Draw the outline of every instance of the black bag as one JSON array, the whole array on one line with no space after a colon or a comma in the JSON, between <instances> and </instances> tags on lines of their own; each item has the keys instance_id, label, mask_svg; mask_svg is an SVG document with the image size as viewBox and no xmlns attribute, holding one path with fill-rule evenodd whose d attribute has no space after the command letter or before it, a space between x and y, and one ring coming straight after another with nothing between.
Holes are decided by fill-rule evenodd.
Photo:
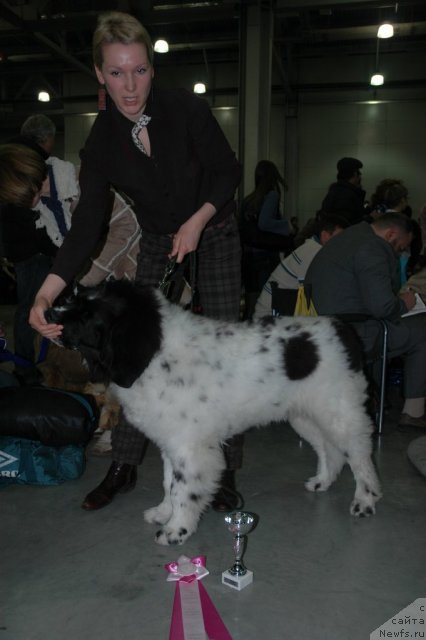
<instances>
[{"instance_id":1,"label":"black bag","mask_svg":"<svg viewBox=\"0 0 426 640\"><path fill-rule=\"evenodd\" d=\"M94 397L90 395L43 387L6 387L0 389L0 436L12 436L37 441L42 444L57 447L71 444L84 445L88 443L97 427L99 416L99 411Z\"/></svg>"}]
</instances>

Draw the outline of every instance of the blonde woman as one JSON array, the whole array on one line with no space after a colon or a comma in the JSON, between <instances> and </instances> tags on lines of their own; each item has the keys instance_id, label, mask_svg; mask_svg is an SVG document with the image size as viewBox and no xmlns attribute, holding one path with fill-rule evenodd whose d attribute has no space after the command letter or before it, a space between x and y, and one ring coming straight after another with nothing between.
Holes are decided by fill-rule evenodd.
<instances>
[{"instance_id":1,"label":"blonde woman","mask_svg":"<svg viewBox=\"0 0 426 640\"><path fill-rule=\"evenodd\" d=\"M93 58L97 78L107 92L106 110L99 112L83 151L80 175L81 200L73 215L73 225L58 254L51 272L38 293L30 317L31 325L46 337L60 336L61 326L46 323L44 313L78 271L98 242L103 222L103 214L111 185L124 192L132 201L142 232L136 279L145 285L157 285L170 256L175 256L180 263L188 252L198 251L198 288L201 304L206 315L229 320L238 320L240 303L240 243L235 217L234 194L241 176L241 167L206 102L186 90L167 90L154 85L153 47L148 32L133 16L119 12L110 12L100 16L93 40ZM132 489L136 482L136 467L141 461L144 444L144 436L124 421L113 432L113 462L104 481L86 497L82 507L91 510L107 506L117 493ZM225 451L234 453L226 484L233 484L233 471L240 462L241 448L228 446ZM216 507L227 509L233 505L222 502Z\"/></svg>"}]
</instances>

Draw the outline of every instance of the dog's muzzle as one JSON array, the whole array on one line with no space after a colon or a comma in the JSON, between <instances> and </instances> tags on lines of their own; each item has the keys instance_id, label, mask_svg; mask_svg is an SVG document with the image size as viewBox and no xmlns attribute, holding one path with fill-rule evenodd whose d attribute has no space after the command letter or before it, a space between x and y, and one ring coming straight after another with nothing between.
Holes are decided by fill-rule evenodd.
<instances>
[{"instance_id":1,"label":"dog's muzzle","mask_svg":"<svg viewBox=\"0 0 426 640\"><path fill-rule=\"evenodd\" d=\"M47 322L50 324L50 323L55 324L60 324L60 313L55 308L51 307L52 308L48 308L44 313L44 316Z\"/></svg>"}]
</instances>

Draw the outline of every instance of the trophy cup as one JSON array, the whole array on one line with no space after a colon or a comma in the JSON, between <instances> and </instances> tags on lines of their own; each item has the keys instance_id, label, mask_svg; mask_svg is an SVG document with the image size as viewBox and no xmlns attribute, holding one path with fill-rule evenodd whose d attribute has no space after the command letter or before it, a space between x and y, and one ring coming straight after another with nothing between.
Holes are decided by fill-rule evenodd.
<instances>
[{"instance_id":1,"label":"trophy cup","mask_svg":"<svg viewBox=\"0 0 426 640\"><path fill-rule=\"evenodd\" d=\"M240 591L253 581L253 572L248 570L244 565L242 561L242 557L244 553L246 542L246 534L248 534L254 525L255 521L255 517L252 513L240 511L234 511L225 516L225 521L229 530L234 536L234 543L233 548L235 557L235 561L232 567L222 573L222 583Z\"/></svg>"}]
</instances>

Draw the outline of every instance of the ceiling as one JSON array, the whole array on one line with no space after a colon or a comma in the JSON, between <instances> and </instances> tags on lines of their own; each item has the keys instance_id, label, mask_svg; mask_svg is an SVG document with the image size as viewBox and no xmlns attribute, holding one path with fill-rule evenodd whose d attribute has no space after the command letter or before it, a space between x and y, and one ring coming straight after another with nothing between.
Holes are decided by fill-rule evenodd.
<instances>
[{"instance_id":1,"label":"ceiling","mask_svg":"<svg viewBox=\"0 0 426 640\"><path fill-rule=\"evenodd\" d=\"M36 87L42 81L54 97L54 106L59 113L69 101L87 100L87 89L81 94L68 80L82 74L92 96L96 94L96 84L92 83L91 38L99 11L112 9L130 12L143 22L153 37L165 36L171 44L169 54L156 56L156 67L183 71L200 64L213 68L219 65L232 65L238 68L240 33L243 15L251 5L259 4L267 10L271 5L274 17L273 62L278 80L277 90L284 88L288 96L294 97L301 89L300 63L323 57L338 60L345 56L375 55L377 44L376 32L379 24L389 18L395 25L395 38L380 42L387 54L409 54L425 59L422 72L408 80L403 73L393 81L426 87L426 2L422 0L401 0L397 3L377 0L337 0L330 2L315 0L210 0L203 1L167 0L0 0L0 114L10 114L3 122L9 121L13 114L32 113L37 107L35 100ZM238 93L238 74L234 74L234 80L223 86L217 80L214 92ZM322 79L317 86L326 89L327 83Z\"/></svg>"}]
</instances>

